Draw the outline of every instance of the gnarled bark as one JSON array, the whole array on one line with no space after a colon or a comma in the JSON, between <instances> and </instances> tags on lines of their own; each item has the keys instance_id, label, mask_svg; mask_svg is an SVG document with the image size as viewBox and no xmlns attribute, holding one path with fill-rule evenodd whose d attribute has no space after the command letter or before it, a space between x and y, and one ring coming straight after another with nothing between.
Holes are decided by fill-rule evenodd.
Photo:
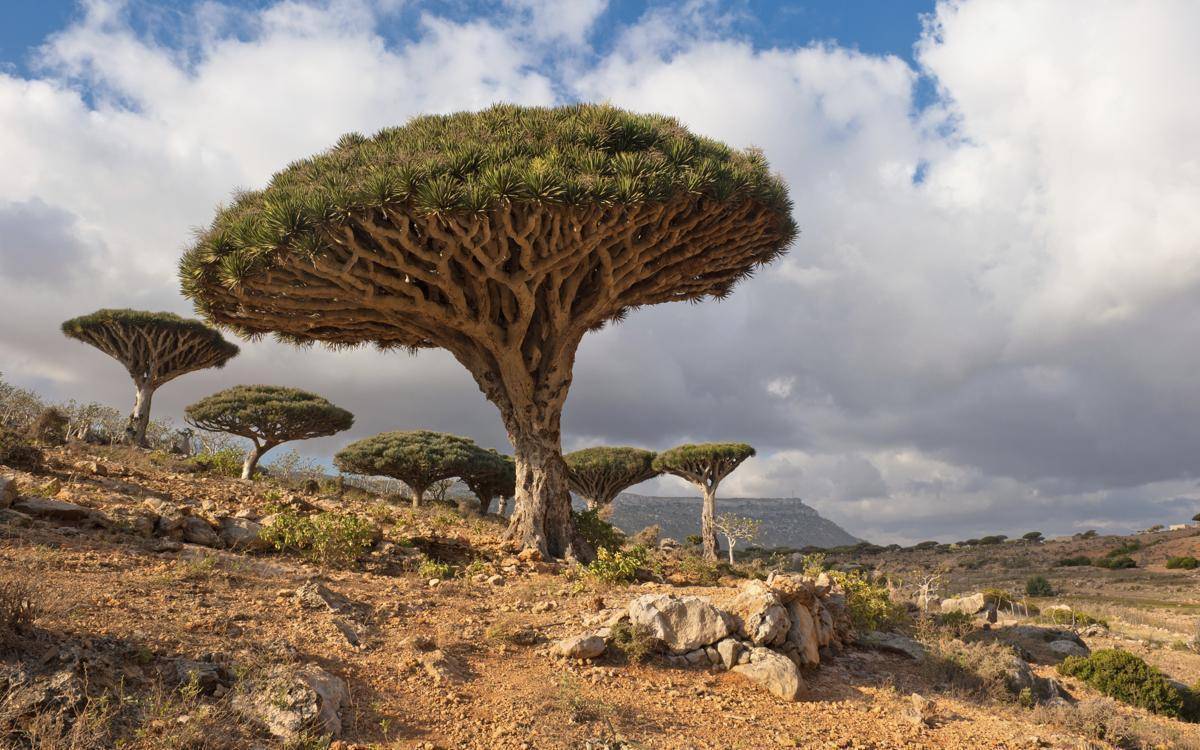
<instances>
[{"instance_id":1,"label":"gnarled bark","mask_svg":"<svg viewBox=\"0 0 1200 750\"><path fill-rule=\"evenodd\" d=\"M148 383L138 383L136 389L134 406L127 423L123 440L127 444L142 447L147 447L146 435L150 417L151 404L155 388Z\"/></svg>"}]
</instances>

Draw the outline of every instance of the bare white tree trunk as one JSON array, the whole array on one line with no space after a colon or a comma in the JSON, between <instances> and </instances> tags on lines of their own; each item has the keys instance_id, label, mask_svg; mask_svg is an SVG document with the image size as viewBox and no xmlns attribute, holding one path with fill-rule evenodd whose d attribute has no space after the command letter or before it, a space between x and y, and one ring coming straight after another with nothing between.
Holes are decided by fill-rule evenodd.
<instances>
[{"instance_id":1,"label":"bare white tree trunk","mask_svg":"<svg viewBox=\"0 0 1200 750\"><path fill-rule=\"evenodd\" d=\"M701 525L702 551L705 559L714 561L718 559L719 547L714 520L715 516L715 504L716 486L705 487L704 492Z\"/></svg>"},{"instance_id":2,"label":"bare white tree trunk","mask_svg":"<svg viewBox=\"0 0 1200 750\"><path fill-rule=\"evenodd\" d=\"M147 447L146 434L150 417L150 411L154 388L147 384L141 384L137 386L133 411L131 412L125 432L124 442L141 447Z\"/></svg>"}]
</instances>

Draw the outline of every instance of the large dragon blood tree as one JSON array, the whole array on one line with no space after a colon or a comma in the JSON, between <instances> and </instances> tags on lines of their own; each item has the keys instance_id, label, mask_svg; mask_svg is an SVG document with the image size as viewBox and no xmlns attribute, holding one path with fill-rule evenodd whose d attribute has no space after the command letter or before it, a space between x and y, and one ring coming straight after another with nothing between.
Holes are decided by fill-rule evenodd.
<instances>
[{"instance_id":1,"label":"large dragon blood tree","mask_svg":"<svg viewBox=\"0 0 1200 750\"><path fill-rule=\"evenodd\" d=\"M480 112L419 117L370 137L346 135L328 152L288 165L263 190L239 194L181 259L182 288L208 320L246 335L273 333L283 341L344 346L369 343L385 349L443 347L470 371L485 396L498 407L514 449L517 475L515 504L508 537L551 556L588 556L572 525L566 467L560 451L560 422L577 348L584 334L643 305L726 296L739 280L784 253L796 232L786 188L757 150L741 151L691 133L674 119L589 104L535 109L501 104Z\"/></svg>"},{"instance_id":2,"label":"large dragon blood tree","mask_svg":"<svg viewBox=\"0 0 1200 750\"><path fill-rule=\"evenodd\" d=\"M153 394L164 384L187 373L212 367L220 368L240 351L236 345L225 340L219 332L196 320L185 319L171 313L116 309L103 309L91 314L65 321L61 328L65 335L93 346L123 364L132 378L136 387L135 401L124 435L125 442L145 447Z\"/></svg>"}]
</instances>

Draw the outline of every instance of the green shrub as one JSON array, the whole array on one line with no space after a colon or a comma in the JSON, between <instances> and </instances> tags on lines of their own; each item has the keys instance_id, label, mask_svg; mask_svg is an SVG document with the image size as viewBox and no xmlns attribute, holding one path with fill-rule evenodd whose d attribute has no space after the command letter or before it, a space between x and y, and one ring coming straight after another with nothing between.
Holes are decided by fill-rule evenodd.
<instances>
[{"instance_id":1,"label":"green shrub","mask_svg":"<svg viewBox=\"0 0 1200 750\"><path fill-rule=\"evenodd\" d=\"M1013 596L1005 590L993 587L993 588L984 589L983 592L985 603L995 606L998 609L1013 604L1015 600Z\"/></svg>"},{"instance_id":2,"label":"green shrub","mask_svg":"<svg viewBox=\"0 0 1200 750\"><path fill-rule=\"evenodd\" d=\"M1099 625L1105 628L1109 627L1107 620L1101 619L1084 612L1059 608L1048 610L1041 618L1046 621L1058 625L1072 625L1076 627L1086 627L1092 625Z\"/></svg>"},{"instance_id":3,"label":"green shrub","mask_svg":"<svg viewBox=\"0 0 1200 750\"><path fill-rule=\"evenodd\" d=\"M1086 657L1072 656L1065 659L1057 668L1061 674L1078 678L1107 696L1150 711L1175 718L1184 718L1187 696L1156 669L1137 656L1117 649L1105 649L1097 651Z\"/></svg>"},{"instance_id":4,"label":"green shrub","mask_svg":"<svg viewBox=\"0 0 1200 750\"><path fill-rule=\"evenodd\" d=\"M1096 538L1098 534L1097 530L1088 530L1079 535L1081 539L1089 539Z\"/></svg>"},{"instance_id":5,"label":"green shrub","mask_svg":"<svg viewBox=\"0 0 1200 750\"><path fill-rule=\"evenodd\" d=\"M645 626L632 624L626 620L622 620L611 628L609 641L610 645L621 651L630 663L645 663L658 647L657 640Z\"/></svg>"},{"instance_id":6,"label":"green shrub","mask_svg":"<svg viewBox=\"0 0 1200 750\"><path fill-rule=\"evenodd\" d=\"M907 613L903 606L891 601L886 587L881 582L872 580L859 571L847 572L830 570L829 575L842 589L845 595L848 614L855 629L862 631L892 629L907 622Z\"/></svg>"},{"instance_id":7,"label":"green shrub","mask_svg":"<svg viewBox=\"0 0 1200 750\"><path fill-rule=\"evenodd\" d=\"M912 547L913 549L920 550L926 550L935 549L941 545L936 541L931 540L918 543Z\"/></svg>"},{"instance_id":8,"label":"green shrub","mask_svg":"<svg viewBox=\"0 0 1200 750\"><path fill-rule=\"evenodd\" d=\"M1193 570L1200 566L1200 560L1192 556L1176 556L1168 558L1166 562L1166 568L1171 569Z\"/></svg>"},{"instance_id":9,"label":"green shrub","mask_svg":"<svg viewBox=\"0 0 1200 750\"><path fill-rule=\"evenodd\" d=\"M215 451L198 454L190 460L191 464L201 471L219 476L236 478L240 477L245 456L243 452L235 448L223 448Z\"/></svg>"},{"instance_id":10,"label":"green shrub","mask_svg":"<svg viewBox=\"0 0 1200 750\"><path fill-rule=\"evenodd\" d=\"M953 637L960 638L973 630L975 625L973 616L965 612L957 610L938 614L935 621L938 627L950 633Z\"/></svg>"},{"instance_id":11,"label":"green shrub","mask_svg":"<svg viewBox=\"0 0 1200 750\"><path fill-rule=\"evenodd\" d=\"M1039 597L1049 597L1054 595L1054 589L1048 580L1044 576L1036 575L1027 579L1025 586L1025 591L1028 596Z\"/></svg>"},{"instance_id":12,"label":"green shrub","mask_svg":"<svg viewBox=\"0 0 1200 750\"><path fill-rule=\"evenodd\" d=\"M985 536L978 540L978 545L996 545L1003 542L1008 538L1004 535L988 535L990 536Z\"/></svg>"},{"instance_id":13,"label":"green shrub","mask_svg":"<svg viewBox=\"0 0 1200 750\"><path fill-rule=\"evenodd\" d=\"M279 551L296 551L306 558L322 564L337 565L346 565L351 563L367 549L373 545L377 534L377 529L369 520L353 514L326 512L303 516L292 510L283 510L275 515L271 523L263 527L260 533L261 538Z\"/></svg>"},{"instance_id":14,"label":"green shrub","mask_svg":"<svg viewBox=\"0 0 1200 750\"><path fill-rule=\"evenodd\" d=\"M692 553L687 553L678 561L678 572L686 578L692 585L710 585L716 583L720 576L720 568L717 562L707 560L700 555Z\"/></svg>"},{"instance_id":15,"label":"green shrub","mask_svg":"<svg viewBox=\"0 0 1200 750\"><path fill-rule=\"evenodd\" d=\"M1127 569L1136 567L1136 562L1131 558L1125 555L1099 558L1093 561L1093 566L1109 569Z\"/></svg>"},{"instance_id":16,"label":"green shrub","mask_svg":"<svg viewBox=\"0 0 1200 750\"><path fill-rule=\"evenodd\" d=\"M572 511L577 531L598 553L601 549L611 552L619 550L625 544L625 536L619 529L600 517L601 508L579 511Z\"/></svg>"},{"instance_id":17,"label":"green shrub","mask_svg":"<svg viewBox=\"0 0 1200 750\"><path fill-rule=\"evenodd\" d=\"M1106 557L1118 557L1127 555L1132 552L1142 549L1141 543L1137 540L1132 540L1106 552Z\"/></svg>"},{"instance_id":18,"label":"green shrub","mask_svg":"<svg viewBox=\"0 0 1200 750\"><path fill-rule=\"evenodd\" d=\"M1092 560L1089 556L1081 555L1059 559L1060 560L1055 564L1060 567L1075 567L1088 566L1092 565Z\"/></svg>"},{"instance_id":19,"label":"green shrub","mask_svg":"<svg viewBox=\"0 0 1200 750\"><path fill-rule=\"evenodd\" d=\"M646 565L648 560L648 551L643 547L633 547L628 550L611 550L601 546L597 551L596 559L584 568L584 572L587 577L606 583L628 583L636 580L636 573L638 569Z\"/></svg>"},{"instance_id":20,"label":"green shrub","mask_svg":"<svg viewBox=\"0 0 1200 750\"><path fill-rule=\"evenodd\" d=\"M1042 532L1038 531L1031 531L1022 535L1022 539L1026 541L1034 542L1038 542L1043 541L1043 536Z\"/></svg>"},{"instance_id":21,"label":"green shrub","mask_svg":"<svg viewBox=\"0 0 1200 750\"><path fill-rule=\"evenodd\" d=\"M448 563L437 561L427 557L423 560L418 568L418 573L422 579L448 579L453 577L453 567Z\"/></svg>"},{"instance_id":22,"label":"green shrub","mask_svg":"<svg viewBox=\"0 0 1200 750\"><path fill-rule=\"evenodd\" d=\"M0 427L0 463L15 468L30 470L35 469L43 462L43 452L37 447L24 435L18 431Z\"/></svg>"}]
</instances>

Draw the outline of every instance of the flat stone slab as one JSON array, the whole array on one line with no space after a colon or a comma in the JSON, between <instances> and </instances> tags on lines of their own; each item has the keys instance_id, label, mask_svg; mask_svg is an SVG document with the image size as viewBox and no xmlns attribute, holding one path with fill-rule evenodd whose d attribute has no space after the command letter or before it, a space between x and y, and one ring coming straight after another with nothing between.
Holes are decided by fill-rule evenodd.
<instances>
[{"instance_id":1,"label":"flat stone slab","mask_svg":"<svg viewBox=\"0 0 1200 750\"><path fill-rule=\"evenodd\" d=\"M97 512L93 509L67 502L52 499L35 497L21 497L13 503L13 509L38 518L77 522L97 519Z\"/></svg>"}]
</instances>

